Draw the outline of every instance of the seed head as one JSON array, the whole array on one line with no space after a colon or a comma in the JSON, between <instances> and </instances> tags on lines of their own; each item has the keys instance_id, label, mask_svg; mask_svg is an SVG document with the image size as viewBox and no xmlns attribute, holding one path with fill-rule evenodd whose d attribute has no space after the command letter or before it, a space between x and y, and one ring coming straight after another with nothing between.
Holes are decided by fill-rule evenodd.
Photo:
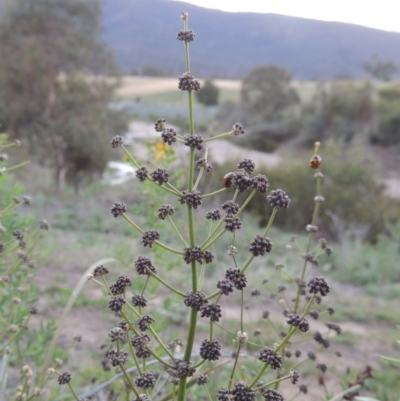
<instances>
[{"instance_id":1,"label":"seed head","mask_svg":"<svg viewBox=\"0 0 400 401\"><path fill-rule=\"evenodd\" d=\"M181 41L184 41L188 43L194 41L196 35L195 34L193 31L194 30L188 30L184 31L179 31L177 34L177 39Z\"/></svg>"},{"instance_id":2,"label":"seed head","mask_svg":"<svg viewBox=\"0 0 400 401\"><path fill-rule=\"evenodd\" d=\"M184 136L184 144L192 149L195 149L200 150L204 147L202 145L203 139L201 135L195 135L197 134L191 135L188 134Z\"/></svg>"},{"instance_id":3,"label":"seed head","mask_svg":"<svg viewBox=\"0 0 400 401\"><path fill-rule=\"evenodd\" d=\"M120 202L115 202L111 209L111 212L114 217L115 218L124 213L127 211L126 206L124 203Z\"/></svg>"},{"instance_id":4,"label":"seed head","mask_svg":"<svg viewBox=\"0 0 400 401\"><path fill-rule=\"evenodd\" d=\"M168 173L165 169L159 168L157 168L157 169L150 174L150 175L153 180L154 181L160 185L161 185L168 182L169 178L169 174Z\"/></svg>"},{"instance_id":5,"label":"seed head","mask_svg":"<svg viewBox=\"0 0 400 401\"><path fill-rule=\"evenodd\" d=\"M151 324L155 322L154 318L150 315L143 315L137 322L138 325L140 330L143 331L147 331Z\"/></svg>"},{"instance_id":6,"label":"seed head","mask_svg":"<svg viewBox=\"0 0 400 401\"><path fill-rule=\"evenodd\" d=\"M146 180L148 176L148 171L146 167L143 166L136 170L135 174L138 179L142 182Z\"/></svg>"},{"instance_id":7,"label":"seed head","mask_svg":"<svg viewBox=\"0 0 400 401\"><path fill-rule=\"evenodd\" d=\"M235 123L231 132L233 135L237 136L241 134L245 134L245 131L242 124L238 123Z\"/></svg>"},{"instance_id":8,"label":"seed head","mask_svg":"<svg viewBox=\"0 0 400 401\"><path fill-rule=\"evenodd\" d=\"M200 356L205 360L215 361L219 359L221 355L221 345L218 340L214 340L214 338L211 342L207 339L205 339L204 341L203 339L200 349Z\"/></svg>"},{"instance_id":9,"label":"seed head","mask_svg":"<svg viewBox=\"0 0 400 401\"><path fill-rule=\"evenodd\" d=\"M143 374L135 379L135 383L138 387L143 388L153 388L156 382L156 379L153 373L149 372L144 372Z\"/></svg>"},{"instance_id":10,"label":"seed head","mask_svg":"<svg viewBox=\"0 0 400 401\"><path fill-rule=\"evenodd\" d=\"M254 256L264 255L266 252L270 252L272 248L272 243L269 238L261 236L257 234L254 239L254 240L251 244L249 250Z\"/></svg>"},{"instance_id":11,"label":"seed head","mask_svg":"<svg viewBox=\"0 0 400 401\"><path fill-rule=\"evenodd\" d=\"M269 364L273 370L279 369L281 367L282 361L282 357L278 354L271 348L269 347L265 347L260 353L260 355L258 359L265 363Z\"/></svg>"},{"instance_id":12,"label":"seed head","mask_svg":"<svg viewBox=\"0 0 400 401\"><path fill-rule=\"evenodd\" d=\"M153 265L150 259L144 256L139 256L139 257L135 262L135 268L139 275L150 275L149 270L156 274L157 270Z\"/></svg>"},{"instance_id":13,"label":"seed head","mask_svg":"<svg viewBox=\"0 0 400 401\"><path fill-rule=\"evenodd\" d=\"M122 146L124 143L124 137L118 135L114 137L113 137L111 142L111 146L114 148L116 148Z\"/></svg>"},{"instance_id":14,"label":"seed head","mask_svg":"<svg viewBox=\"0 0 400 401\"><path fill-rule=\"evenodd\" d=\"M163 132L166 127L165 125L166 123L166 119L164 118L160 118L155 122L154 127L156 132Z\"/></svg>"},{"instance_id":15,"label":"seed head","mask_svg":"<svg viewBox=\"0 0 400 401\"><path fill-rule=\"evenodd\" d=\"M158 217L163 220L165 220L165 219L168 215L171 216L174 214L174 209L171 205L167 204L163 204L158 210Z\"/></svg>"},{"instance_id":16,"label":"seed head","mask_svg":"<svg viewBox=\"0 0 400 401\"><path fill-rule=\"evenodd\" d=\"M176 131L174 129L170 128L166 128L166 129L162 131L161 135L163 142L169 144L167 145L171 145L177 141L176 137L177 135Z\"/></svg>"},{"instance_id":17,"label":"seed head","mask_svg":"<svg viewBox=\"0 0 400 401\"><path fill-rule=\"evenodd\" d=\"M200 82L196 79L193 76L190 72L187 72L182 75L179 78L178 88L183 91L192 91L192 90L196 91L200 90Z\"/></svg>"},{"instance_id":18,"label":"seed head","mask_svg":"<svg viewBox=\"0 0 400 401\"><path fill-rule=\"evenodd\" d=\"M227 280L219 280L217 284L217 288L219 288L222 294L225 295L229 295L234 289L233 283L231 281Z\"/></svg>"},{"instance_id":19,"label":"seed head","mask_svg":"<svg viewBox=\"0 0 400 401\"><path fill-rule=\"evenodd\" d=\"M208 302L203 303L200 308L201 317L205 317L209 318L213 322L218 322L220 317L222 316L221 310L221 306L219 304L215 304L207 301Z\"/></svg>"},{"instance_id":20,"label":"seed head","mask_svg":"<svg viewBox=\"0 0 400 401\"><path fill-rule=\"evenodd\" d=\"M210 219L214 221L217 221L221 219L221 211L220 213L219 209L214 209L210 211L206 214L206 219Z\"/></svg>"},{"instance_id":21,"label":"seed head","mask_svg":"<svg viewBox=\"0 0 400 401\"><path fill-rule=\"evenodd\" d=\"M267 199L273 208L274 207L288 209L290 204L290 199L286 194L286 192L280 189L275 190L271 191L270 195L267 196Z\"/></svg>"},{"instance_id":22,"label":"seed head","mask_svg":"<svg viewBox=\"0 0 400 401\"><path fill-rule=\"evenodd\" d=\"M157 230L151 229L152 230L145 231L143 236L142 237L142 242L144 246L149 246L150 248L153 246L154 242L160 239L160 234Z\"/></svg>"},{"instance_id":23,"label":"seed head","mask_svg":"<svg viewBox=\"0 0 400 401\"><path fill-rule=\"evenodd\" d=\"M196 384L199 385L203 385L207 384L209 377L208 379L208 375L204 374L205 375L199 375L196 381Z\"/></svg>"},{"instance_id":24,"label":"seed head","mask_svg":"<svg viewBox=\"0 0 400 401\"><path fill-rule=\"evenodd\" d=\"M250 174L253 173L253 172L255 168L255 163L250 159L246 159L246 158L238 164L238 168L240 169L244 169L246 173Z\"/></svg>"},{"instance_id":25,"label":"seed head","mask_svg":"<svg viewBox=\"0 0 400 401\"><path fill-rule=\"evenodd\" d=\"M282 395L278 392L276 390L270 389L266 389L261 391L261 393L265 400L266 401L284 401L284 399Z\"/></svg>"},{"instance_id":26,"label":"seed head","mask_svg":"<svg viewBox=\"0 0 400 401\"><path fill-rule=\"evenodd\" d=\"M183 192L182 190L183 197L178 200L182 204L186 204L190 205L195 209L202 204L201 194L200 191L194 190L191 192L184 190Z\"/></svg>"},{"instance_id":27,"label":"seed head","mask_svg":"<svg viewBox=\"0 0 400 401\"><path fill-rule=\"evenodd\" d=\"M320 296L325 296L329 293L330 289L330 287L327 282L323 277L316 277L312 279L311 279L309 283L306 285L310 288L309 291L311 293L316 294L320 293L322 295Z\"/></svg>"},{"instance_id":28,"label":"seed head","mask_svg":"<svg viewBox=\"0 0 400 401\"><path fill-rule=\"evenodd\" d=\"M221 205L222 209L228 214L234 215L238 212L239 208L239 205L231 201L227 201Z\"/></svg>"},{"instance_id":29,"label":"seed head","mask_svg":"<svg viewBox=\"0 0 400 401\"><path fill-rule=\"evenodd\" d=\"M204 302L205 294L201 292L196 292L194 293L192 291L186 292L184 300L184 302L187 307L191 307L199 311Z\"/></svg>"},{"instance_id":30,"label":"seed head","mask_svg":"<svg viewBox=\"0 0 400 401\"><path fill-rule=\"evenodd\" d=\"M72 378L71 373L68 371L67 371L63 373L58 377L58 382L60 385L69 384Z\"/></svg>"}]
</instances>

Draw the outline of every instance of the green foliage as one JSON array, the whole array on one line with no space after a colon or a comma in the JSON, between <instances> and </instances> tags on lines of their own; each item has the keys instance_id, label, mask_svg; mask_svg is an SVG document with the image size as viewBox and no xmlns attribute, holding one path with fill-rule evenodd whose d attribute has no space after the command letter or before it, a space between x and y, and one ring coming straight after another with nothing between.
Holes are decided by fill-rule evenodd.
<instances>
[{"instance_id":1,"label":"green foliage","mask_svg":"<svg viewBox=\"0 0 400 401\"><path fill-rule=\"evenodd\" d=\"M370 74L374 78L384 81L390 81L395 74L399 71L399 66L391 60L382 60L375 54L370 60L364 63L364 70Z\"/></svg>"},{"instance_id":2,"label":"green foliage","mask_svg":"<svg viewBox=\"0 0 400 401\"><path fill-rule=\"evenodd\" d=\"M198 101L206 106L213 106L218 104L219 92L219 90L217 86L209 79L207 79L202 86L200 91L196 92L196 96Z\"/></svg>"},{"instance_id":3,"label":"green foliage","mask_svg":"<svg viewBox=\"0 0 400 401\"><path fill-rule=\"evenodd\" d=\"M152 65L146 65L142 67L141 75L151 77L165 77L170 75L166 70L160 67Z\"/></svg>"},{"instance_id":4,"label":"green foliage","mask_svg":"<svg viewBox=\"0 0 400 401\"><path fill-rule=\"evenodd\" d=\"M326 212L321 215L317 224L322 235L326 235L332 238L339 239L345 232L352 231L358 232L361 227L365 227L362 231L364 239L375 242L379 234L386 231L385 216L389 218L397 218L397 214L395 204L383 196L383 189L372 167L362 161L362 157L355 148L342 152L338 146L331 144L326 151L322 166L325 177L322 183L325 201L323 205ZM315 182L310 176L310 168L307 163L298 161L294 157L272 168L261 167L259 171L268 177L271 189L284 188L291 199L291 207L284 213L277 214L275 221L276 226L291 232L303 230L310 223L309 218L314 206L307 201L308 195L314 192ZM269 206L263 194L256 194L254 202L250 203L247 210L258 217L261 225L265 224L268 218ZM223 167L223 171L233 171L237 169L236 165L228 164ZM212 187L217 189L221 177L213 177Z\"/></svg>"},{"instance_id":5,"label":"green foliage","mask_svg":"<svg viewBox=\"0 0 400 401\"><path fill-rule=\"evenodd\" d=\"M0 22L0 118L11 138L25 139L31 144L31 149L43 164L52 165L57 186L62 189L65 178L72 180L77 185L82 172L92 173L101 170L107 161L104 133L119 133L124 126L121 113L109 108L116 84L98 78L86 81L76 73L80 71L87 73L111 72L115 69L108 48L99 40L101 12L100 2L96 0L17 0L8 4ZM96 146L91 145L94 138L96 138Z\"/></svg>"},{"instance_id":6,"label":"green foliage","mask_svg":"<svg viewBox=\"0 0 400 401\"><path fill-rule=\"evenodd\" d=\"M349 142L360 128L371 120L374 114L373 95L372 87L369 81L361 82L350 80L338 80L328 84L320 82L315 85L317 85L315 93L311 100L303 107L302 116L302 128L306 143L309 144L317 140L325 140L329 138Z\"/></svg>"},{"instance_id":7,"label":"green foliage","mask_svg":"<svg viewBox=\"0 0 400 401\"><path fill-rule=\"evenodd\" d=\"M378 131L371 135L371 143L387 146L398 145L400 142L400 85L392 85L392 86L386 87L379 90L379 99L380 99L378 107L379 117L379 124Z\"/></svg>"}]
</instances>

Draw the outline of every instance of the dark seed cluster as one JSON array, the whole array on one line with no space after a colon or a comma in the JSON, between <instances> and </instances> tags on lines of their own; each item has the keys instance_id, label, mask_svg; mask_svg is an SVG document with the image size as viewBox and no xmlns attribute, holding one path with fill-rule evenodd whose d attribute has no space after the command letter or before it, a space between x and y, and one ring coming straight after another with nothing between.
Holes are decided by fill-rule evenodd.
<instances>
[{"instance_id":1,"label":"dark seed cluster","mask_svg":"<svg viewBox=\"0 0 400 401\"><path fill-rule=\"evenodd\" d=\"M219 304L215 304L207 301L208 302L203 303L200 308L200 313L201 317L204 317L209 318L213 322L218 322L220 317L222 317L221 307Z\"/></svg>"},{"instance_id":2,"label":"dark seed cluster","mask_svg":"<svg viewBox=\"0 0 400 401\"><path fill-rule=\"evenodd\" d=\"M208 339L204 339L200 347L200 356L205 360L215 361L219 359L221 355L221 345L219 341L214 339L210 342Z\"/></svg>"},{"instance_id":3,"label":"dark seed cluster","mask_svg":"<svg viewBox=\"0 0 400 401\"><path fill-rule=\"evenodd\" d=\"M169 174L168 173L165 169L159 168L158 168L150 174L151 178L160 185L161 185L168 182L169 178Z\"/></svg>"},{"instance_id":4,"label":"dark seed cluster","mask_svg":"<svg viewBox=\"0 0 400 401\"><path fill-rule=\"evenodd\" d=\"M252 179L245 173L241 172L237 172L234 177L233 182L235 186L239 191L239 192L243 192L247 190L252 184Z\"/></svg>"},{"instance_id":5,"label":"dark seed cluster","mask_svg":"<svg viewBox=\"0 0 400 401\"><path fill-rule=\"evenodd\" d=\"M63 373L58 377L58 383L61 385L67 384L71 382L72 377L70 372L67 371Z\"/></svg>"},{"instance_id":6,"label":"dark seed cluster","mask_svg":"<svg viewBox=\"0 0 400 401\"><path fill-rule=\"evenodd\" d=\"M224 218L225 224L225 229L230 232L234 232L239 229L241 228L241 222L239 218L237 217L232 217L234 216L230 214L226 214Z\"/></svg>"},{"instance_id":7,"label":"dark seed cluster","mask_svg":"<svg viewBox=\"0 0 400 401\"><path fill-rule=\"evenodd\" d=\"M147 271L150 270L154 273L158 273L156 269L153 265L150 259L144 256L139 256L137 260L135 262L135 268L139 275L149 275L151 274Z\"/></svg>"},{"instance_id":8,"label":"dark seed cluster","mask_svg":"<svg viewBox=\"0 0 400 401\"><path fill-rule=\"evenodd\" d=\"M232 282L228 280L219 280L217 284L217 288L220 289L221 293L224 295L229 295L234 290L234 286Z\"/></svg>"},{"instance_id":9,"label":"dark seed cluster","mask_svg":"<svg viewBox=\"0 0 400 401\"><path fill-rule=\"evenodd\" d=\"M204 302L205 294L201 292L196 292L188 291L190 292L186 292L186 294L184 298L184 303L187 307L191 307L199 311Z\"/></svg>"},{"instance_id":10,"label":"dark seed cluster","mask_svg":"<svg viewBox=\"0 0 400 401\"><path fill-rule=\"evenodd\" d=\"M264 255L266 252L270 252L272 248L272 243L268 237L264 237L257 234L254 239L254 240L251 244L249 250L254 256Z\"/></svg>"},{"instance_id":11,"label":"dark seed cluster","mask_svg":"<svg viewBox=\"0 0 400 401\"><path fill-rule=\"evenodd\" d=\"M106 353L107 358L111 361L112 366L117 366L124 365L127 361L128 357L128 353L126 350L122 350L118 351L117 349L113 348Z\"/></svg>"},{"instance_id":12,"label":"dark seed cluster","mask_svg":"<svg viewBox=\"0 0 400 401\"><path fill-rule=\"evenodd\" d=\"M121 341L125 341L126 337L126 331L119 327L115 327L109 332L109 336L111 340L111 342Z\"/></svg>"},{"instance_id":13,"label":"dark seed cluster","mask_svg":"<svg viewBox=\"0 0 400 401\"><path fill-rule=\"evenodd\" d=\"M284 401L284 399L282 395L278 392L276 390L270 389L265 389L261 393L265 400L266 401Z\"/></svg>"},{"instance_id":14,"label":"dark seed cluster","mask_svg":"<svg viewBox=\"0 0 400 401\"><path fill-rule=\"evenodd\" d=\"M239 268L228 268L225 274L225 278L232 282L237 290L243 290L247 285L247 280L246 276L242 273L241 273Z\"/></svg>"},{"instance_id":15,"label":"dark seed cluster","mask_svg":"<svg viewBox=\"0 0 400 401\"><path fill-rule=\"evenodd\" d=\"M111 212L114 218L118 217L118 216L127 211L125 203L119 202L114 203L114 204L111 209Z\"/></svg>"},{"instance_id":16,"label":"dark seed cluster","mask_svg":"<svg viewBox=\"0 0 400 401\"><path fill-rule=\"evenodd\" d=\"M124 294L126 288L132 285L132 282L130 278L125 274L121 274L118 278L115 284L110 285L110 290L112 294L113 295L117 295Z\"/></svg>"},{"instance_id":17,"label":"dark seed cluster","mask_svg":"<svg viewBox=\"0 0 400 401\"><path fill-rule=\"evenodd\" d=\"M300 377L299 373L298 372L298 371L292 369L290 372L290 376L292 384L296 384L298 381Z\"/></svg>"},{"instance_id":18,"label":"dark seed cluster","mask_svg":"<svg viewBox=\"0 0 400 401\"><path fill-rule=\"evenodd\" d=\"M213 168L211 163L209 162L204 158L199 158L195 163L195 164L198 170L199 169L204 168L207 173L211 171Z\"/></svg>"},{"instance_id":19,"label":"dark seed cluster","mask_svg":"<svg viewBox=\"0 0 400 401\"><path fill-rule=\"evenodd\" d=\"M115 295L117 296L112 296L109 302L109 307L112 311L117 312L121 311L123 306L126 302L123 296L121 295Z\"/></svg>"},{"instance_id":20,"label":"dark seed cluster","mask_svg":"<svg viewBox=\"0 0 400 401\"><path fill-rule=\"evenodd\" d=\"M145 231L142 237L142 242L144 246L149 246L150 248L153 246L154 242L160 239L160 234L157 230L151 229L152 230Z\"/></svg>"},{"instance_id":21,"label":"dark seed cluster","mask_svg":"<svg viewBox=\"0 0 400 401\"><path fill-rule=\"evenodd\" d=\"M246 173L251 174L254 172L255 167L255 163L250 159L245 158L245 159L238 164L238 168L240 169L244 169Z\"/></svg>"},{"instance_id":22,"label":"dark seed cluster","mask_svg":"<svg viewBox=\"0 0 400 401\"><path fill-rule=\"evenodd\" d=\"M301 317L297 314L293 314L287 319L287 323L293 326L293 327L297 327L300 331L305 332L307 332L309 329L309 324L307 320L305 319L301 319Z\"/></svg>"},{"instance_id":23,"label":"dark seed cluster","mask_svg":"<svg viewBox=\"0 0 400 401\"><path fill-rule=\"evenodd\" d=\"M177 134L175 130L171 128L167 128L162 131L161 135L163 142L169 144L167 145L171 145L177 141L177 137L176 139Z\"/></svg>"},{"instance_id":24,"label":"dark seed cluster","mask_svg":"<svg viewBox=\"0 0 400 401\"><path fill-rule=\"evenodd\" d=\"M146 167L142 166L138 170L137 169L135 174L138 179L142 182L146 180L148 177L148 171Z\"/></svg>"},{"instance_id":25,"label":"dark seed cluster","mask_svg":"<svg viewBox=\"0 0 400 401\"><path fill-rule=\"evenodd\" d=\"M325 339L318 331L314 334L314 340L318 343L322 345L323 345L324 348L328 348L330 345L330 344L329 340Z\"/></svg>"},{"instance_id":26,"label":"dark seed cluster","mask_svg":"<svg viewBox=\"0 0 400 401\"><path fill-rule=\"evenodd\" d=\"M213 252L209 251L202 251L200 247L198 246L193 247L195 248L184 248L184 259L187 264L192 263L190 262L196 261L202 265L203 261L207 264L212 262L214 258Z\"/></svg>"},{"instance_id":27,"label":"dark seed cluster","mask_svg":"<svg viewBox=\"0 0 400 401\"><path fill-rule=\"evenodd\" d=\"M196 369L192 367L193 363L192 361L187 362L181 359L175 359L173 362L174 368L167 367L165 370L173 377L171 378L179 378L192 377L196 371Z\"/></svg>"},{"instance_id":28,"label":"dark seed cluster","mask_svg":"<svg viewBox=\"0 0 400 401\"><path fill-rule=\"evenodd\" d=\"M237 136L241 134L245 134L245 131L242 124L238 123L235 123L231 132L233 135Z\"/></svg>"},{"instance_id":29,"label":"dark seed cluster","mask_svg":"<svg viewBox=\"0 0 400 401\"><path fill-rule=\"evenodd\" d=\"M321 296L325 296L329 293L330 289L330 287L326 280L322 277L316 277L312 279L311 279L309 283L308 282L309 292L315 294L321 293L320 294Z\"/></svg>"},{"instance_id":30,"label":"dark seed cluster","mask_svg":"<svg viewBox=\"0 0 400 401\"><path fill-rule=\"evenodd\" d=\"M210 219L214 221L217 221L221 219L221 213L219 209L214 209L206 213L206 219Z\"/></svg>"},{"instance_id":31,"label":"dark seed cluster","mask_svg":"<svg viewBox=\"0 0 400 401\"><path fill-rule=\"evenodd\" d=\"M188 134L184 136L184 144L192 149L195 149L200 150L204 147L202 145L203 139L201 135L196 135L198 134L190 135Z\"/></svg>"},{"instance_id":32,"label":"dark seed cluster","mask_svg":"<svg viewBox=\"0 0 400 401\"><path fill-rule=\"evenodd\" d=\"M124 137L118 135L114 137L113 137L111 142L111 146L114 148L120 147L120 146L124 144Z\"/></svg>"},{"instance_id":33,"label":"dark seed cluster","mask_svg":"<svg viewBox=\"0 0 400 401\"><path fill-rule=\"evenodd\" d=\"M167 204L163 204L158 210L158 217L163 220L165 220L165 219L168 215L171 216L174 214L174 209L171 205Z\"/></svg>"},{"instance_id":34,"label":"dark seed cluster","mask_svg":"<svg viewBox=\"0 0 400 401\"><path fill-rule=\"evenodd\" d=\"M147 299L143 296L138 294L134 294L131 299L132 301L133 306L138 307L146 307L147 305Z\"/></svg>"},{"instance_id":35,"label":"dark seed cluster","mask_svg":"<svg viewBox=\"0 0 400 401\"><path fill-rule=\"evenodd\" d=\"M183 192L182 190L183 197L178 200L182 204L186 204L191 206L195 209L202 204L201 194L200 191L194 190L190 192L191 191L184 190Z\"/></svg>"},{"instance_id":36,"label":"dark seed cluster","mask_svg":"<svg viewBox=\"0 0 400 401\"><path fill-rule=\"evenodd\" d=\"M150 342L150 336L146 333L142 333L134 337L133 335L131 338L131 343L135 350L140 349L145 349L145 348Z\"/></svg>"},{"instance_id":37,"label":"dark seed cluster","mask_svg":"<svg viewBox=\"0 0 400 401\"><path fill-rule=\"evenodd\" d=\"M137 322L139 329L144 332L145 331L147 331L152 323L154 323L155 320L154 319L151 315L143 315Z\"/></svg>"},{"instance_id":38,"label":"dark seed cluster","mask_svg":"<svg viewBox=\"0 0 400 401\"><path fill-rule=\"evenodd\" d=\"M340 326L336 324L332 323L327 323L326 325L329 329L334 331L339 335L341 334L342 330Z\"/></svg>"},{"instance_id":39,"label":"dark seed cluster","mask_svg":"<svg viewBox=\"0 0 400 401\"><path fill-rule=\"evenodd\" d=\"M280 189L276 189L276 190L271 191L269 196L268 194L267 199L269 203L270 203L272 207L282 208L286 209L289 207L290 203L290 199L287 195L286 192Z\"/></svg>"},{"instance_id":40,"label":"dark seed cluster","mask_svg":"<svg viewBox=\"0 0 400 401\"><path fill-rule=\"evenodd\" d=\"M260 355L258 359L265 363L268 363L271 367L271 368L275 370L280 368L282 363L282 357L278 354L271 348L269 347L265 347L260 353Z\"/></svg>"},{"instance_id":41,"label":"dark seed cluster","mask_svg":"<svg viewBox=\"0 0 400 401\"><path fill-rule=\"evenodd\" d=\"M109 271L104 265L100 265L95 268L93 273L94 277L98 277L109 273Z\"/></svg>"},{"instance_id":42,"label":"dark seed cluster","mask_svg":"<svg viewBox=\"0 0 400 401\"><path fill-rule=\"evenodd\" d=\"M233 400L236 401L254 401L256 397L256 393L243 383L239 382L234 384L232 391Z\"/></svg>"},{"instance_id":43,"label":"dark seed cluster","mask_svg":"<svg viewBox=\"0 0 400 401\"><path fill-rule=\"evenodd\" d=\"M153 388L156 382L156 378L154 374L151 372L144 372L143 374L135 379L135 383L138 387L143 388Z\"/></svg>"},{"instance_id":44,"label":"dark seed cluster","mask_svg":"<svg viewBox=\"0 0 400 401\"><path fill-rule=\"evenodd\" d=\"M200 82L195 78L193 76L190 72L187 72L182 75L179 78L178 88L183 91L192 91L192 90L196 91L200 90Z\"/></svg>"},{"instance_id":45,"label":"dark seed cluster","mask_svg":"<svg viewBox=\"0 0 400 401\"><path fill-rule=\"evenodd\" d=\"M239 209L239 205L231 201L227 201L223 203L221 207L227 214L235 215L237 213Z\"/></svg>"},{"instance_id":46,"label":"dark seed cluster","mask_svg":"<svg viewBox=\"0 0 400 401\"><path fill-rule=\"evenodd\" d=\"M177 34L177 39L181 41L190 42L194 41L195 37L195 32L194 34L193 30L186 30L184 31L179 31Z\"/></svg>"},{"instance_id":47,"label":"dark seed cluster","mask_svg":"<svg viewBox=\"0 0 400 401\"><path fill-rule=\"evenodd\" d=\"M199 385L203 385L207 384L209 379L208 376L209 375L201 374L203 375L199 375L196 381L196 384Z\"/></svg>"},{"instance_id":48,"label":"dark seed cluster","mask_svg":"<svg viewBox=\"0 0 400 401\"><path fill-rule=\"evenodd\" d=\"M155 122L154 127L156 132L161 132L166 128L165 123L166 125L166 119L164 118L160 118Z\"/></svg>"}]
</instances>

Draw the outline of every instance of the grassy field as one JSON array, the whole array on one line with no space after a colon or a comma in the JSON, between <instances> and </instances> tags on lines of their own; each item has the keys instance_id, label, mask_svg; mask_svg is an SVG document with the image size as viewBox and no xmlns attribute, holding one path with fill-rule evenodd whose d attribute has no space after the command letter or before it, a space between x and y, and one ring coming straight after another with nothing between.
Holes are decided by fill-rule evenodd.
<instances>
[{"instance_id":1,"label":"grassy field","mask_svg":"<svg viewBox=\"0 0 400 401\"><path fill-rule=\"evenodd\" d=\"M158 194L151 194L135 181L115 187L97 184L89 185L79 196L67 191L60 197L38 195L35 199L33 213L48 218L53 228L41 247L42 262L36 273L35 282L41 289L40 308L43 313L34 321L58 317L77 283L88 267L102 258L115 257L121 261L109 266L114 278L123 272L133 276L133 261L139 255L146 254L156 259L160 275L182 290L190 275L186 265L155 250L149 253L140 245L140 236L121 219L114 219L108 210L116 199L126 202L131 217L146 228L148 224L160 230L162 237L170 235L167 222L154 221L159 202ZM375 379L369 379L363 392L381 401L398 401L397 396L400 392L399 370L379 361L379 355L395 355L399 320L397 308L393 307L399 296L396 272L387 272L384 278L380 273L388 247L372 248L367 252L358 241L333 244L333 259L324 260L320 266L313 268L313 274L327 276L333 292L323 307L333 306L336 312L328 320L341 325L343 334L333 338L330 351L318 357L319 363L330 363L335 351L340 351L342 358L336 359L327 376L327 382L336 392L340 390L339 377L345 381L367 366L372 366ZM274 230L269 234L274 244L274 250L268 256L258 259L251 269L246 295L248 302L244 319L251 341L257 342L256 329L261 331L263 340L267 343L274 338L274 329L262 316L264 309L269 311L277 329L283 329L285 325L279 298L270 298L279 285L291 286L286 273L299 274L299 259L286 250L292 234ZM73 351L74 358L67 362L69 369L82 372L77 382L86 386L93 376L97 376L99 384L110 376L101 369L102 352L100 346L107 343L109 330L119 321L109 313L104 292L96 283L88 282L63 326L61 346L68 349L74 335L82 334L80 348ZM173 338L184 336L183 330L185 309L177 297L170 298L162 285L151 289L148 312L158 315L157 327L168 327L163 336ZM217 269L206 270L203 289L212 292L216 282L231 263L226 251L230 241L227 235L218 247L212 250L216 253ZM244 216L242 230L237 234L236 241L239 251L245 250L256 232L260 231L257 222L250 216ZM241 301L236 295L221 301L225 312L222 326L237 327ZM324 390L314 382L310 384L309 400L320 400ZM233 337L219 328L216 333L228 351ZM301 369L305 381L315 378L315 369L311 363ZM196 236L204 237L208 230L208 221L202 220L197 227ZM185 227L185 213L182 209L174 218L178 227ZM309 319L312 329L323 330L323 321ZM207 333L207 322L200 322L200 338ZM38 170L35 175L44 184L47 174ZM196 211L196 215L205 213L213 205L206 205ZM239 252L236 262L243 263L247 255ZM370 265L363 275L363 282L359 281L360 272L366 264ZM255 298L249 295L253 289L259 290L261 295ZM29 193L34 191L36 185L33 179L28 186ZM301 234L296 241L306 243L306 235ZM140 289L141 279L132 286L134 291ZM284 270L274 268L277 263L284 265ZM175 241L167 241L170 246L180 246ZM288 390L286 397L296 395ZM263 279L269 280L267 284L261 284Z\"/></svg>"}]
</instances>

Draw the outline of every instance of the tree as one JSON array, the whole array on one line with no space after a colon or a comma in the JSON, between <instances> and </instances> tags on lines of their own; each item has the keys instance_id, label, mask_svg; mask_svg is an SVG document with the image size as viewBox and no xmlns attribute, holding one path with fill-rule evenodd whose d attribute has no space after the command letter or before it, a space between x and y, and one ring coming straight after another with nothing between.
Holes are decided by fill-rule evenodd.
<instances>
[{"instance_id":1,"label":"tree","mask_svg":"<svg viewBox=\"0 0 400 401\"><path fill-rule=\"evenodd\" d=\"M213 106L218 104L219 93L219 89L210 79L206 79L200 91L196 92L196 96L199 102L205 105L206 106Z\"/></svg>"},{"instance_id":2,"label":"tree","mask_svg":"<svg viewBox=\"0 0 400 401\"><path fill-rule=\"evenodd\" d=\"M382 60L375 54L369 61L365 62L363 66L365 71L369 73L373 78L384 81L390 81L394 75L399 71L399 66L390 60Z\"/></svg>"},{"instance_id":3,"label":"tree","mask_svg":"<svg viewBox=\"0 0 400 401\"><path fill-rule=\"evenodd\" d=\"M85 148L86 162L81 157L70 159L71 145L78 133L82 144L96 131L98 136L99 119L105 124L100 132L110 137L116 132L116 118L120 121L121 113L114 113L108 108L116 84L100 78L76 81L76 73L80 71L92 74L113 72L115 68L110 52L100 39L101 6L99 0L14 0L8 4L0 21L0 114L6 129L10 136L26 139L42 162L53 167L57 189L62 190L66 177L81 169L74 162L90 171L94 159L89 157L90 150ZM91 143L92 148L99 145Z\"/></svg>"},{"instance_id":4,"label":"tree","mask_svg":"<svg viewBox=\"0 0 400 401\"><path fill-rule=\"evenodd\" d=\"M297 125L296 106L299 104L300 100L296 91L291 85L291 74L283 68L273 65L265 65L254 68L242 81L241 94L241 100L243 116L241 120L245 125L247 130L252 133L252 137L246 140L248 146L253 147L259 150L270 151L274 150L278 143L291 137L295 134Z\"/></svg>"},{"instance_id":5,"label":"tree","mask_svg":"<svg viewBox=\"0 0 400 401\"><path fill-rule=\"evenodd\" d=\"M272 121L280 119L285 110L299 102L299 98L296 91L291 86L291 74L283 68L273 65L266 65L254 68L242 81L241 94L242 102L246 111L251 114L258 114L262 116L265 121Z\"/></svg>"}]
</instances>

